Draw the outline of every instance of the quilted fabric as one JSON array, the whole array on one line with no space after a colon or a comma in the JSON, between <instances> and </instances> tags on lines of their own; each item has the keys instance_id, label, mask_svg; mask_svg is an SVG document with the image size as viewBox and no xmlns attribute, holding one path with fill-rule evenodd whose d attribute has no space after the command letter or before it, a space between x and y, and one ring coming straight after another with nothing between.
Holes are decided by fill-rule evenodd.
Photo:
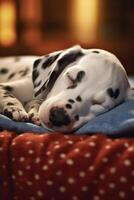
<instances>
[{"instance_id":1,"label":"quilted fabric","mask_svg":"<svg viewBox=\"0 0 134 200\"><path fill-rule=\"evenodd\" d=\"M118 200L122 199L126 200L130 200L134 199L134 139L130 138L111 139L101 134L91 136L81 135L83 136L65 135L57 133L53 134L49 134L35 135L31 133L26 133L18 136L14 133L5 131L0 133L0 200Z\"/></svg>"}]
</instances>

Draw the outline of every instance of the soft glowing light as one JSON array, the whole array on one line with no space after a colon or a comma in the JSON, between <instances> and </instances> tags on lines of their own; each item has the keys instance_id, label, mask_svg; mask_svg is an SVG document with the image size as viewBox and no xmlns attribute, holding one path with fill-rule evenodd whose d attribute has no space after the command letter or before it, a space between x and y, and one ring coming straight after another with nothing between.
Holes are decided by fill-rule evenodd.
<instances>
[{"instance_id":1,"label":"soft glowing light","mask_svg":"<svg viewBox=\"0 0 134 200\"><path fill-rule=\"evenodd\" d=\"M73 3L72 16L72 20L74 33L79 40L83 42L91 42L95 40L96 38L98 13L98 1L100 0L74 0Z\"/></svg>"},{"instance_id":2,"label":"soft glowing light","mask_svg":"<svg viewBox=\"0 0 134 200\"><path fill-rule=\"evenodd\" d=\"M0 3L0 44L3 46L10 46L14 43L16 39L15 24L15 10L14 5L12 1L5 1L4 3L4 1Z\"/></svg>"}]
</instances>

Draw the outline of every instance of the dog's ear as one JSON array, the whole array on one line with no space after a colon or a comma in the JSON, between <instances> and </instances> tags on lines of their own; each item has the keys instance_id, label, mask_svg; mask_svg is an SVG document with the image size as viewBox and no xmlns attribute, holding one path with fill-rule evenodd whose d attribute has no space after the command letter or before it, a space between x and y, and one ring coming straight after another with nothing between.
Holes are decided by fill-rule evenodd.
<instances>
[{"instance_id":1,"label":"dog's ear","mask_svg":"<svg viewBox=\"0 0 134 200\"><path fill-rule=\"evenodd\" d=\"M35 97L39 97L38 96L45 99L52 88L54 84L58 77L67 66L71 66L72 62L73 63L83 55L82 48L78 45L77 45L70 48L60 51L52 53L42 58L35 61L33 67L33 73L32 78L34 86L34 93Z\"/></svg>"},{"instance_id":2,"label":"dog's ear","mask_svg":"<svg viewBox=\"0 0 134 200\"><path fill-rule=\"evenodd\" d=\"M54 64L62 52L63 51L59 51L43 56L38 59L34 61L33 65L32 78L34 89L34 96L36 97L41 95L42 91L43 89L44 91L45 86L47 83L49 79L49 78L54 66Z\"/></svg>"}]
</instances>

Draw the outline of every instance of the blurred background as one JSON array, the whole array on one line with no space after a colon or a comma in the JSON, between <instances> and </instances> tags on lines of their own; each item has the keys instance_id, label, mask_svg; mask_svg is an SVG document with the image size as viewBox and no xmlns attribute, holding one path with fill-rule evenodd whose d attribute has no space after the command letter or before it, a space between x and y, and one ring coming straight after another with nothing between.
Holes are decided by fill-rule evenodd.
<instances>
[{"instance_id":1,"label":"blurred background","mask_svg":"<svg viewBox=\"0 0 134 200\"><path fill-rule=\"evenodd\" d=\"M80 44L85 48L102 48L110 51L116 54L123 64L127 71L127 73L133 75L134 71L133 61L134 57L134 0L0 0L0 56L19 55L26 55L30 54L38 55L42 55L56 50L63 49L75 44Z\"/></svg>"}]
</instances>

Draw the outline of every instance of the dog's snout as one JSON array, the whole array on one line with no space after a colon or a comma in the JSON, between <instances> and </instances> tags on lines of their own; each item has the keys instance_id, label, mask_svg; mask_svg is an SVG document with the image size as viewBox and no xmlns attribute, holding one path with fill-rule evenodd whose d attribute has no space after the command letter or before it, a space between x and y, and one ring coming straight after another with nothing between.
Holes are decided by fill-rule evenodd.
<instances>
[{"instance_id":1,"label":"dog's snout","mask_svg":"<svg viewBox=\"0 0 134 200\"><path fill-rule=\"evenodd\" d=\"M53 124L52 125L59 127L64 125L68 125L70 123L70 119L67 113L64 109L65 108L53 107L50 111L49 117L49 121Z\"/></svg>"}]
</instances>

